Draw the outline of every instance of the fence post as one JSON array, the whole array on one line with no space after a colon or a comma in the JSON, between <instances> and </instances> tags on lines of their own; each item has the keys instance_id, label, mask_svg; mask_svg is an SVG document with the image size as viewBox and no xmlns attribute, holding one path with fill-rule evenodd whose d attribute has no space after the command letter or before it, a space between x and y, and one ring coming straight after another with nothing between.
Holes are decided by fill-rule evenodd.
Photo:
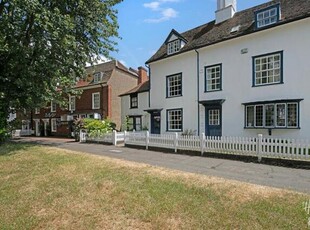
<instances>
[{"instance_id":1,"label":"fence post","mask_svg":"<svg viewBox=\"0 0 310 230\"><path fill-rule=\"evenodd\" d=\"M258 160L258 162L261 162L262 158L262 140L263 136L262 134L258 134L257 150Z\"/></svg>"},{"instance_id":2,"label":"fence post","mask_svg":"<svg viewBox=\"0 0 310 230\"><path fill-rule=\"evenodd\" d=\"M178 145L178 133L175 133L174 140L175 153L176 151L177 153Z\"/></svg>"},{"instance_id":3,"label":"fence post","mask_svg":"<svg viewBox=\"0 0 310 230\"><path fill-rule=\"evenodd\" d=\"M149 131L146 131L146 150L148 150L149 144Z\"/></svg>"},{"instance_id":4,"label":"fence post","mask_svg":"<svg viewBox=\"0 0 310 230\"><path fill-rule=\"evenodd\" d=\"M117 144L117 134L116 130L113 130L112 137L112 143L115 147Z\"/></svg>"},{"instance_id":5,"label":"fence post","mask_svg":"<svg viewBox=\"0 0 310 230\"><path fill-rule=\"evenodd\" d=\"M86 141L86 132L84 130L80 130L80 143L85 143Z\"/></svg>"},{"instance_id":6,"label":"fence post","mask_svg":"<svg viewBox=\"0 0 310 230\"><path fill-rule=\"evenodd\" d=\"M200 143L201 151L201 155L202 157L204 152L205 146L205 140L206 138L204 133L202 133L200 137Z\"/></svg>"},{"instance_id":7,"label":"fence post","mask_svg":"<svg viewBox=\"0 0 310 230\"><path fill-rule=\"evenodd\" d=\"M127 131L125 129L124 134L124 144L126 144Z\"/></svg>"}]
</instances>

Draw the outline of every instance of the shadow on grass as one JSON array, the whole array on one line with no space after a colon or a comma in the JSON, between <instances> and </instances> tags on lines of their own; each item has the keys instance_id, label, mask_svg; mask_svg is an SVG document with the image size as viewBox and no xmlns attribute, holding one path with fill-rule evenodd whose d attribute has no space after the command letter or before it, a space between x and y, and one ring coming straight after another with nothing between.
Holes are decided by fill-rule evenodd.
<instances>
[{"instance_id":1,"label":"shadow on grass","mask_svg":"<svg viewBox=\"0 0 310 230\"><path fill-rule=\"evenodd\" d=\"M10 140L3 143L0 146L0 157L3 156L7 156L15 154L19 151L21 150L25 150L29 148L34 146L34 144L30 143L21 143L15 142L11 140Z\"/></svg>"}]
</instances>

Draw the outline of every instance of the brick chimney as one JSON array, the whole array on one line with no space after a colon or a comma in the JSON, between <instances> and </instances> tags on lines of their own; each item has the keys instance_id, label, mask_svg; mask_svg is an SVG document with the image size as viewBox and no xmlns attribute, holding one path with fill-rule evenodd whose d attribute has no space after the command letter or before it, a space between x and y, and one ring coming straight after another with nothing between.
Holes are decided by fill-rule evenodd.
<instances>
[{"instance_id":1,"label":"brick chimney","mask_svg":"<svg viewBox=\"0 0 310 230\"><path fill-rule=\"evenodd\" d=\"M144 82L148 81L147 69L146 71L146 69L142 67L138 67L138 84L144 83Z\"/></svg>"},{"instance_id":2,"label":"brick chimney","mask_svg":"<svg viewBox=\"0 0 310 230\"><path fill-rule=\"evenodd\" d=\"M236 0L217 0L217 11L215 12L216 16L216 24L220 23L229 19L233 17L237 10L237 5Z\"/></svg>"}]
</instances>

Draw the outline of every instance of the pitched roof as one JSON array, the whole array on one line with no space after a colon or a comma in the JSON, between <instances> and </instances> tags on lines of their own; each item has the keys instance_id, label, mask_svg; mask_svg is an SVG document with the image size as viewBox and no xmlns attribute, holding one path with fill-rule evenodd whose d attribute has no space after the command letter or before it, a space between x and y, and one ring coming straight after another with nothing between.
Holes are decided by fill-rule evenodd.
<instances>
[{"instance_id":1,"label":"pitched roof","mask_svg":"<svg viewBox=\"0 0 310 230\"><path fill-rule=\"evenodd\" d=\"M231 39L253 33L263 30L282 25L287 23L305 18L310 16L310 0L275 0L235 13L233 18L227 20L221 23L215 24L215 20L185 32L180 35L188 41L184 47L179 52L172 55L167 55L167 46L164 42L157 52L146 62L147 64L161 59L196 49L211 45ZM279 4L280 2L281 13L281 17L279 22L264 28L256 29L255 26L255 12L273 5ZM240 25L239 30L236 32L232 33L230 29Z\"/></svg>"},{"instance_id":2,"label":"pitched roof","mask_svg":"<svg viewBox=\"0 0 310 230\"><path fill-rule=\"evenodd\" d=\"M144 81L146 82L141 83L137 86L129 91L123 94L119 95L120 96L124 96L129 95L135 93L140 93L149 91L150 88L149 81Z\"/></svg>"},{"instance_id":3,"label":"pitched roof","mask_svg":"<svg viewBox=\"0 0 310 230\"><path fill-rule=\"evenodd\" d=\"M86 68L86 75L88 76L85 80L81 80L76 84L76 88L84 87L90 85L94 85L98 84L98 85L107 83L110 79L112 75L114 69L118 69L128 73L134 77L138 77L139 76L135 72L131 71L121 63L120 62L116 60L112 60L112 61L107 62L92 66ZM92 75L97 72L101 72L103 73L102 77L102 81L98 83L93 83L93 77Z\"/></svg>"}]
</instances>

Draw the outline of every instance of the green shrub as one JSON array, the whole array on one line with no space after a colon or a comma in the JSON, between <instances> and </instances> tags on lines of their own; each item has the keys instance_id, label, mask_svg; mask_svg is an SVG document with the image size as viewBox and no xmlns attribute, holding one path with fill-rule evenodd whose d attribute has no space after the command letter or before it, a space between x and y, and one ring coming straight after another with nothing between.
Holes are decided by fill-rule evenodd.
<instances>
[{"instance_id":1,"label":"green shrub","mask_svg":"<svg viewBox=\"0 0 310 230\"><path fill-rule=\"evenodd\" d=\"M112 132L114 125L115 124L108 120L104 120L90 119L86 118L78 122L79 123L78 125L79 129L86 129L89 136L94 137L96 137L104 135L104 134Z\"/></svg>"},{"instance_id":2,"label":"green shrub","mask_svg":"<svg viewBox=\"0 0 310 230\"><path fill-rule=\"evenodd\" d=\"M103 120L89 119L84 119L84 126L87 131L88 135L91 136L100 136L110 132L113 130L112 127L111 122L107 120Z\"/></svg>"},{"instance_id":3,"label":"green shrub","mask_svg":"<svg viewBox=\"0 0 310 230\"><path fill-rule=\"evenodd\" d=\"M10 136L7 130L3 128L1 129L0 130L0 144L6 141L9 137Z\"/></svg>"}]
</instances>

